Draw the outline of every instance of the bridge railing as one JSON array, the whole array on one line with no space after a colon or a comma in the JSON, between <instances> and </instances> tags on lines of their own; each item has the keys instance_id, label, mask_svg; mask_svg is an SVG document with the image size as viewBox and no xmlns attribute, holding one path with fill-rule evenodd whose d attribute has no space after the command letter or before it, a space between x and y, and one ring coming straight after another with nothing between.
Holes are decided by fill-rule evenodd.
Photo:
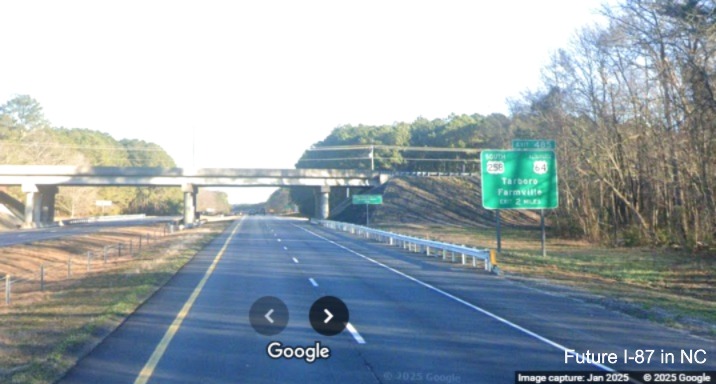
<instances>
[{"instance_id":1,"label":"bridge railing","mask_svg":"<svg viewBox=\"0 0 716 384\"><path fill-rule=\"evenodd\" d=\"M400 247L411 252L421 253L444 260L448 260L454 263L458 262L465 266L470 264L474 267L483 267L487 271L496 272L496 255L494 250L473 248L465 246L429 240L376 229L354 224L348 223L325 220L311 220L313 222L331 229L350 233L364 238L381 242Z\"/></svg>"},{"instance_id":2,"label":"bridge railing","mask_svg":"<svg viewBox=\"0 0 716 384\"><path fill-rule=\"evenodd\" d=\"M146 218L146 214L134 214L132 215L126 215L104 216L96 216L84 218L61 220L64 225L82 224L101 222L107 222L127 220L141 219Z\"/></svg>"}]
</instances>

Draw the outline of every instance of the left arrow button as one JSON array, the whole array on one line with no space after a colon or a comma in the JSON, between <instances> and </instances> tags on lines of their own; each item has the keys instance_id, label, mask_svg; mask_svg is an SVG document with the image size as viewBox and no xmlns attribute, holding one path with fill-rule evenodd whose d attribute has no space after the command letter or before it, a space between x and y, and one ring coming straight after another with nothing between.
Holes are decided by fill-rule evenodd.
<instances>
[{"instance_id":1,"label":"left arrow button","mask_svg":"<svg viewBox=\"0 0 716 384\"><path fill-rule=\"evenodd\" d=\"M274 311L274 309L272 309L268 311L264 317L272 324L274 323L274 320L270 317L271 315Z\"/></svg>"},{"instance_id":2,"label":"left arrow button","mask_svg":"<svg viewBox=\"0 0 716 384\"><path fill-rule=\"evenodd\" d=\"M265 296L255 301L251 307L249 314L249 319L252 326L258 333L267 336L273 336L283 331L286 327L288 323L289 317L288 309L284 302L277 298L272 296Z\"/></svg>"}]
</instances>

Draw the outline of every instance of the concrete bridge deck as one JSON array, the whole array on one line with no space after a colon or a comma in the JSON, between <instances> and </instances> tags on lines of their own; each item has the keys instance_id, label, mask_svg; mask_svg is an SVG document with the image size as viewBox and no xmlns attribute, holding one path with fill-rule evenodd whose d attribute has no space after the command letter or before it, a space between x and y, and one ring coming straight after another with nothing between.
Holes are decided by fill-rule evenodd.
<instances>
[{"instance_id":1,"label":"concrete bridge deck","mask_svg":"<svg viewBox=\"0 0 716 384\"><path fill-rule=\"evenodd\" d=\"M0 185L21 185L25 184L69 186L181 186L187 184L205 187L236 186L259 186L263 187L282 186L343 186L368 187L380 185L387 175L381 172L358 170L308 169L246 169L224 168L200 168L196 169L182 168L122 167L83 167L61 166L19 165L0 165Z\"/></svg>"},{"instance_id":2,"label":"concrete bridge deck","mask_svg":"<svg viewBox=\"0 0 716 384\"><path fill-rule=\"evenodd\" d=\"M375 187L387 181L391 175L382 172L358 170L316 169L276 169L184 168L128 167L88 167L33 165L0 165L0 185L20 185L26 194L25 213L25 227L31 227L54 221L55 197L60 186L150 186L181 187L184 194L184 212L185 222L194 222L196 215L196 197L199 187L295 187L299 186L316 188L317 204L317 218L327 218L329 214L328 198L331 187Z\"/></svg>"}]
</instances>

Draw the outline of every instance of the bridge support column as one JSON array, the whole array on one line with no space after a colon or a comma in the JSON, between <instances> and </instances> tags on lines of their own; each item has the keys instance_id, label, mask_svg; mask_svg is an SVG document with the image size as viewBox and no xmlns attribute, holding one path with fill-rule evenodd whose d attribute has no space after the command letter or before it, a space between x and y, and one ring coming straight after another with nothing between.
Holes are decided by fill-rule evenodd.
<instances>
[{"instance_id":1,"label":"bridge support column","mask_svg":"<svg viewBox=\"0 0 716 384\"><path fill-rule=\"evenodd\" d=\"M22 192L26 193L25 214L24 228L35 228L40 221L41 207L41 196L36 185L32 184L22 184Z\"/></svg>"},{"instance_id":2,"label":"bridge support column","mask_svg":"<svg viewBox=\"0 0 716 384\"><path fill-rule=\"evenodd\" d=\"M191 184L185 184L181 186L184 193L184 224L187 225L194 223L196 216L196 201L198 189L195 185Z\"/></svg>"},{"instance_id":3,"label":"bridge support column","mask_svg":"<svg viewBox=\"0 0 716 384\"><path fill-rule=\"evenodd\" d=\"M41 212L40 215L40 222L43 224L51 224L54 222L55 212L55 205L56 195L58 192L58 186L39 186L38 188L41 196L40 199Z\"/></svg>"},{"instance_id":4,"label":"bridge support column","mask_svg":"<svg viewBox=\"0 0 716 384\"><path fill-rule=\"evenodd\" d=\"M330 212L330 186L321 186L320 189L318 216L318 218L324 220L329 218Z\"/></svg>"}]
</instances>

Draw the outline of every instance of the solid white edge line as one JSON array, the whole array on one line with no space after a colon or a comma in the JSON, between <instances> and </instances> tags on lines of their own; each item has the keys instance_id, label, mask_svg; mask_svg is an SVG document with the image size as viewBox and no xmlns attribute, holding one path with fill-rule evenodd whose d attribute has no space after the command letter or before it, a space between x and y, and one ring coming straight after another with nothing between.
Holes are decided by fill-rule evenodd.
<instances>
[{"instance_id":1,"label":"solid white edge line","mask_svg":"<svg viewBox=\"0 0 716 384\"><path fill-rule=\"evenodd\" d=\"M347 323L346 324L346 328L351 334L358 344L366 344L366 342L364 339L353 325L349 322Z\"/></svg>"},{"instance_id":2,"label":"solid white edge line","mask_svg":"<svg viewBox=\"0 0 716 384\"><path fill-rule=\"evenodd\" d=\"M492 318L521 332L569 354L572 350L560 344L516 324L486 310L468 302L449 293L395 269L377 261L371 258L317 234L310 230L294 224L297 227L319 238L382 267L429 289L464 305L483 314ZM591 363L591 365L608 372L617 372L613 368L599 363ZM585 359L584 354L580 354L572 353L572 355L581 357Z\"/></svg>"},{"instance_id":3,"label":"solid white edge line","mask_svg":"<svg viewBox=\"0 0 716 384\"><path fill-rule=\"evenodd\" d=\"M318 284L313 278L309 278L310 283L315 287L316 287L320 286Z\"/></svg>"},{"instance_id":4,"label":"solid white edge line","mask_svg":"<svg viewBox=\"0 0 716 384\"><path fill-rule=\"evenodd\" d=\"M299 262L294 256L292 259L295 263L299 263Z\"/></svg>"},{"instance_id":5,"label":"solid white edge line","mask_svg":"<svg viewBox=\"0 0 716 384\"><path fill-rule=\"evenodd\" d=\"M288 250L288 249L285 245L283 248L284 250Z\"/></svg>"}]
</instances>

